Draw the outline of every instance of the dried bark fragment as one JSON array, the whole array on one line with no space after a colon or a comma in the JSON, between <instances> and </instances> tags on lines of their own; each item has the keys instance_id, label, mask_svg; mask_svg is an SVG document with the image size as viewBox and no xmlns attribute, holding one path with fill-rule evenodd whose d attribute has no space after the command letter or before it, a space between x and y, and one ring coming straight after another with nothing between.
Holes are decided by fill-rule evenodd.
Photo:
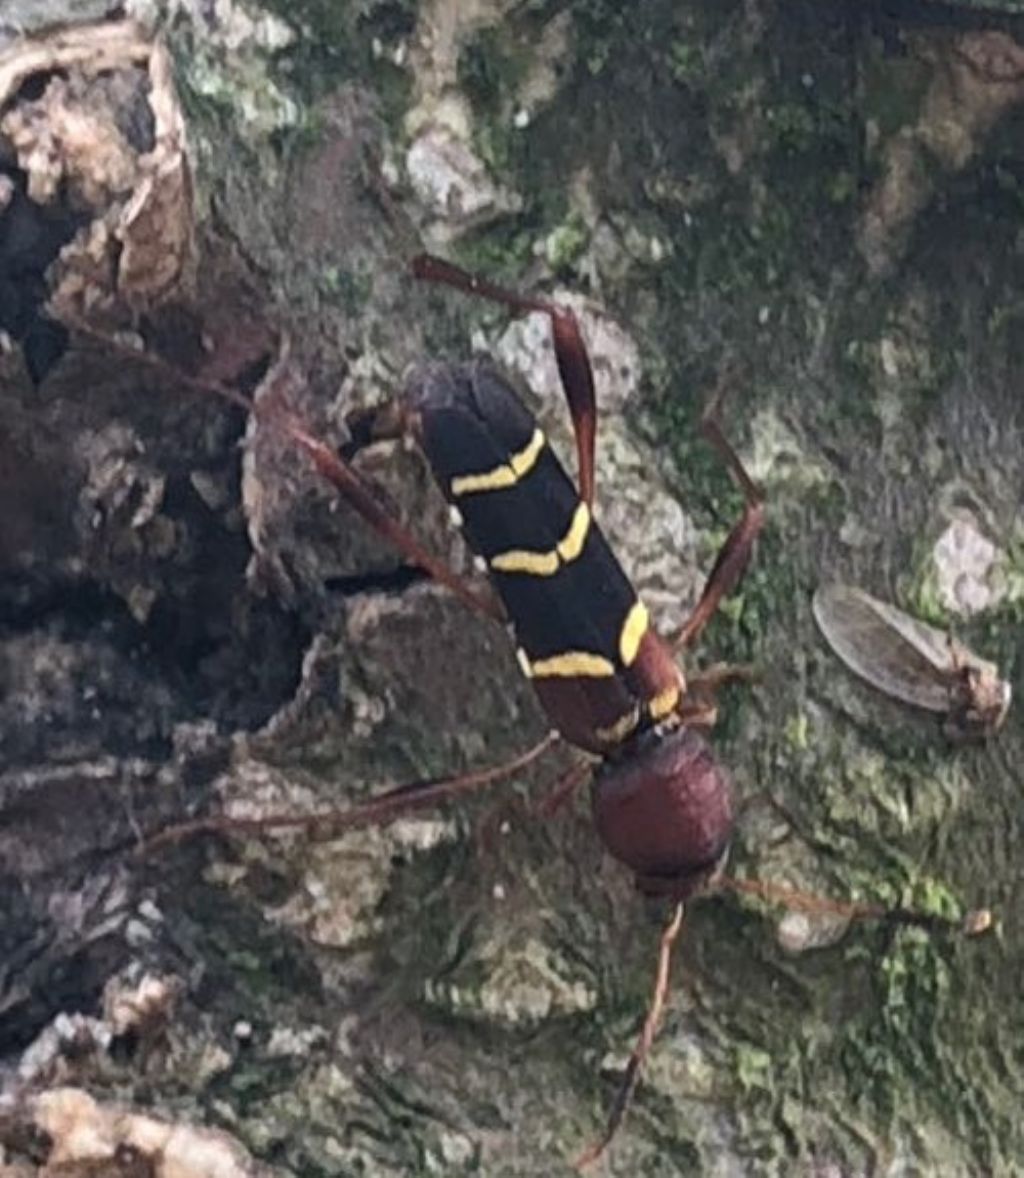
<instances>
[{"instance_id":1,"label":"dried bark fragment","mask_svg":"<svg viewBox=\"0 0 1024 1178\"><path fill-rule=\"evenodd\" d=\"M17 42L0 57L0 141L9 147L17 180L33 205L73 220L77 229L51 273L50 311L60 321L120 326L130 323L139 312L161 305L187 287L193 252L193 208L183 120L165 48L130 21L84 26Z\"/></svg>"}]
</instances>

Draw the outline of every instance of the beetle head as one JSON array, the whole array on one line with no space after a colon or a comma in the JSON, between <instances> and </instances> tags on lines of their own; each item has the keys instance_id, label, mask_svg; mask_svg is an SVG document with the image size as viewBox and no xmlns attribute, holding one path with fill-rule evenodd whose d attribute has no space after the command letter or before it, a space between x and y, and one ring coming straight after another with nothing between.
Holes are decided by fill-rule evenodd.
<instances>
[{"instance_id":1,"label":"beetle head","mask_svg":"<svg viewBox=\"0 0 1024 1178\"><path fill-rule=\"evenodd\" d=\"M706 742L690 728L678 727L652 729L632 740L619 758L606 762L595 776L592 793L593 816L599 833L611 854L635 873L639 889L646 893L685 899L706 885L724 860L734 825L730 777L716 763Z\"/></svg>"}]
</instances>

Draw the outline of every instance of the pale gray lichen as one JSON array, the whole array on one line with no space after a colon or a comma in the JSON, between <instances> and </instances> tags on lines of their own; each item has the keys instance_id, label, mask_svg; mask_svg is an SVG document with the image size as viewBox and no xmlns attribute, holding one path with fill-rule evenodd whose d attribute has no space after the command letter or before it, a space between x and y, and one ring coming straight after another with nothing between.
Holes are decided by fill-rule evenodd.
<instances>
[{"instance_id":1,"label":"pale gray lichen","mask_svg":"<svg viewBox=\"0 0 1024 1178\"><path fill-rule=\"evenodd\" d=\"M537 1025L554 1016L592 1011L598 1002L593 983L573 969L572 964L547 941L533 938L506 938L495 932L492 939L476 947L471 960L462 963L451 977L427 980L423 991L426 1001L455 1015L483 1019L504 1026Z\"/></svg>"},{"instance_id":2,"label":"pale gray lichen","mask_svg":"<svg viewBox=\"0 0 1024 1178\"><path fill-rule=\"evenodd\" d=\"M449 127L430 125L421 130L406 151L405 167L409 182L421 206L429 214L422 227L426 240L435 248L442 248L461 236L501 216L518 211L522 206L522 200L492 179L485 165L465 140L455 135Z\"/></svg>"},{"instance_id":3,"label":"pale gray lichen","mask_svg":"<svg viewBox=\"0 0 1024 1178\"><path fill-rule=\"evenodd\" d=\"M953 615L967 617L998 605L1006 594L1000 575L1006 557L980 529L977 522L969 512L961 511L946 527L936 540L932 550L933 573L938 598L943 607Z\"/></svg>"},{"instance_id":4,"label":"pale gray lichen","mask_svg":"<svg viewBox=\"0 0 1024 1178\"><path fill-rule=\"evenodd\" d=\"M825 487L833 481L834 476L819 458L812 456L789 424L772 408L756 411L750 422L751 443L744 456L745 464L751 477L771 494L784 488L787 494L807 492Z\"/></svg>"},{"instance_id":5,"label":"pale gray lichen","mask_svg":"<svg viewBox=\"0 0 1024 1178\"><path fill-rule=\"evenodd\" d=\"M255 139L298 126L301 120L301 108L292 95L276 79L272 66L274 55L291 45L298 35L295 27L273 13L233 0L217 0L209 5L202 0L134 0L140 21L177 20L179 37L184 37L184 28L191 26L191 44L186 63L187 84L197 95L227 105ZM217 152L214 144L205 144L206 151Z\"/></svg>"}]
</instances>

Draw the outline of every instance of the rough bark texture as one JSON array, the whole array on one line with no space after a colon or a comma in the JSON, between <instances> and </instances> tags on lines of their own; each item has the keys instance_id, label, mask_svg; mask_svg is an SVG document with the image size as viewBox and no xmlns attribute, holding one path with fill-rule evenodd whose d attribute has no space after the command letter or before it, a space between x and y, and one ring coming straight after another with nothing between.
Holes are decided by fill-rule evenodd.
<instances>
[{"instance_id":1,"label":"rough bark texture","mask_svg":"<svg viewBox=\"0 0 1024 1178\"><path fill-rule=\"evenodd\" d=\"M500 628L475 618L401 567L273 431L200 387L218 380L249 390L287 349L291 403L333 444L425 354L464 355L481 343L528 383L551 435L566 440L543 326L410 284L404 261L424 244L510 283L576 294L596 360L603 422L597 493L606 528L665 628L684 617L740 499L694 429L706 391L724 364L740 369L725 423L769 496L770 520L747 581L710 629L697 660L756 661L762 681L726 692L716 747L744 802L731 868L837 895L996 912L999 932L979 941L860 926L832 945L793 957L777 945L774 914L723 896L694 905L681 942L672 1001L631 1114L604 1167L612 1174L1016 1174L1022 1154L1020 709L989 744L950 748L934 721L903 710L847 676L813 629L809 597L822 580L849 580L959 633L1024 689L1024 428L1021 318L1024 32L1017 6L696 0L474 0L265 0L264 7L152 0L103 72L51 55L0 98L0 626L0 1165L14 1174L558 1174L598 1131L648 998L660 919L597 845L585 800L545 823L514 803L555 776L559 763L489 797L328 841L203 838L138 859L138 838L193 813L309 808L511 756L545 730ZM376 444L359 461L435 550L465 561L420 461L392 444ZM1 53L53 18L101 19L106 7L8 2ZM170 53L174 87L149 47L155 29ZM195 192L179 166L186 136Z\"/></svg>"}]
</instances>

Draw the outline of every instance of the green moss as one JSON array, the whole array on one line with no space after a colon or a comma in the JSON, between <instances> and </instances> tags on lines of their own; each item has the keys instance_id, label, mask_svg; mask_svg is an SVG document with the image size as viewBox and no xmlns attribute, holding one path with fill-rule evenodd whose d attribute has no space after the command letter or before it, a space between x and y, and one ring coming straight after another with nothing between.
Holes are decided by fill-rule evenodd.
<instances>
[{"instance_id":1,"label":"green moss","mask_svg":"<svg viewBox=\"0 0 1024 1178\"><path fill-rule=\"evenodd\" d=\"M630 12L612 0L577 0L572 9L577 36L577 58L591 75L599 75L613 62L616 46L628 42L632 19L642 22L651 5L636 5Z\"/></svg>"},{"instance_id":2,"label":"green moss","mask_svg":"<svg viewBox=\"0 0 1024 1178\"><path fill-rule=\"evenodd\" d=\"M915 124L920 116L923 100L930 78L930 71L926 63L913 55L885 52L881 42L875 42L867 57L864 79L865 116L874 121L883 143L903 128Z\"/></svg>"},{"instance_id":3,"label":"green moss","mask_svg":"<svg viewBox=\"0 0 1024 1178\"><path fill-rule=\"evenodd\" d=\"M564 221L550 232L545 240L545 251L549 265L557 273L568 271L577 263L588 247L590 239L589 231L581 215L573 210Z\"/></svg>"},{"instance_id":4,"label":"green moss","mask_svg":"<svg viewBox=\"0 0 1024 1178\"><path fill-rule=\"evenodd\" d=\"M850 79L848 5L795 3L771 15L751 48L735 3L574 3L571 75L551 109L522 132L505 116L523 70L516 37L493 31L470 43L459 65L479 125L477 146L501 179L526 195L525 212L457 243L457 260L501 280L519 282L546 242L549 266L570 271L593 245L566 195L575 176L586 173L599 216L611 224L647 224L672 245L663 266L602 271L602 295L643 339L648 398L659 439L675 460L680 500L702 529L705 570L742 508L742 498L696 427L705 394L725 360L747 362L724 411L727 430L746 454L762 411L796 424L796 435L843 480L814 490L783 472L769 497L770 520L747 577L710 626L698 657L760 664L766 682L729 689L714 740L745 801L771 792L795 819L774 844L761 841L755 824L738 839L733 861L745 871L810 881L829 894L916 905L946 914L1012 891L993 848L1017 802L998 766L1018 749L1012 731L997 752L951 753L926 724L909 727L898 712L846 710L809 621L807 601L824 570L903 568L906 535L851 554L837 543L838 520L877 491L847 460L868 451L893 478L878 412L879 340L897 326L919 350L909 379L893 393L911 441L960 363L978 376L979 394L1008 378L1014 282L990 257L991 218L1019 233L1019 194L999 185L991 204L965 179L949 221L926 220L927 258L912 252L905 272L888 285L866 283L854 247L863 124ZM650 1074L702 1046L706 1076L660 1087L645 1081L621 1142L626 1151L657 1143L650 1173L695 1172L721 1164L721 1141L707 1132L708 1100L730 1133L729 1159L756 1175L824 1164L861 1174L901 1150L929 1171L945 1160L986 1173L1012 1158L1021 1133L998 1102L1020 1085L1015 1050L1001 1048L1005 1072L997 1081L975 1063L1006 1030L1018 983L987 949L905 929L857 927L834 949L787 959L773 944L771 918L726 899L695 906L681 949L684 988L674 1000L674 1026L655 1045ZM606 1051L627 1049L648 998L655 926L644 926L627 882L604 871L584 814L523 829L522 842L504 851L507 880L541 880L525 909L559 914L559 950L599 994L593 1017L549 1024L534 1038L494 1032L479 1013L492 971L476 938L523 913L487 907L495 859L463 845L409 858L381 907L386 935L376 941L375 1000L401 1002L457 1068L495 1043L529 1075L555 1081L541 1128L559 1144L580 1137L561 1094L585 1092L596 1121L612 1086L597 1064ZM290 54L292 71L321 54L323 89L349 76L369 76L373 22L412 6L302 4L288 10L327 43ZM991 373L962 344L975 304L957 298L968 263L979 266L973 290L995 354ZM979 622L1000 658L1020 660L1020 603ZM356 308L366 296L365 276L324 272L320 295ZM426 733L420 748L380 748L383 761L446 770ZM374 1082L373 1097L406 1121L408 1173L427 1167L400 1099ZM914 116L914 87L893 84L883 125L892 130ZM899 597L917 615L938 618L938 602L922 577ZM908 318L910 278L916 274L929 313ZM742 167L732 175L720 154L726 139L743 145ZM435 329L460 340L461 317ZM985 1119L1004 1136L994 1153ZM537 19L550 18L551 5L530 4ZM591 128L596 100L607 117ZM923 545L910 562L924 570ZM944 1130L958 1138L944 1154ZM256 966L243 954L240 975Z\"/></svg>"},{"instance_id":5,"label":"green moss","mask_svg":"<svg viewBox=\"0 0 1024 1178\"><path fill-rule=\"evenodd\" d=\"M759 1089L766 1090L771 1087L772 1057L767 1051L749 1044L740 1043L735 1046L735 1063L737 1079L742 1089L748 1094Z\"/></svg>"},{"instance_id":6,"label":"green moss","mask_svg":"<svg viewBox=\"0 0 1024 1178\"><path fill-rule=\"evenodd\" d=\"M771 107L766 113L766 122L778 148L785 152L808 152L817 145L819 134L819 127L812 110L806 103L786 102Z\"/></svg>"},{"instance_id":7,"label":"green moss","mask_svg":"<svg viewBox=\"0 0 1024 1178\"><path fill-rule=\"evenodd\" d=\"M536 232L524 218L506 219L482 232L468 234L456 243L453 252L460 264L472 271L487 275L495 280L514 282L520 279L533 255L533 246L536 239Z\"/></svg>"},{"instance_id":8,"label":"green moss","mask_svg":"<svg viewBox=\"0 0 1024 1178\"><path fill-rule=\"evenodd\" d=\"M840 168L831 174L825 181L827 198L834 206L848 205L855 200L858 192L858 180L856 175L852 170Z\"/></svg>"},{"instance_id":9,"label":"green moss","mask_svg":"<svg viewBox=\"0 0 1024 1178\"><path fill-rule=\"evenodd\" d=\"M809 750L809 723L805 712L799 711L788 718L783 730L784 736L794 753L801 753Z\"/></svg>"},{"instance_id":10,"label":"green moss","mask_svg":"<svg viewBox=\"0 0 1024 1178\"><path fill-rule=\"evenodd\" d=\"M519 44L513 30L504 24L499 27L490 27L481 30L461 48L458 61L458 76L459 86L469 99L477 115L493 118L511 114L509 107L513 95L525 76L530 60L526 47Z\"/></svg>"},{"instance_id":11,"label":"green moss","mask_svg":"<svg viewBox=\"0 0 1024 1178\"><path fill-rule=\"evenodd\" d=\"M410 81L407 71L395 65L386 52L388 47L409 36L415 28L418 6L415 0L266 0L265 6L298 32L295 42L278 53L274 61L277 75L300 95L305 105L312 106L346 81L359 79L369 82L384 105L385 114L396 124L409 103Z\"/></svg>"},{"instance_id":12,"label":"green moss","mask_svg":"<svg viewBox=\"0 0 1024 1178\"><path fill-rule=\"evenodd\" d=\"M668 53L668 69L673 80L683 85L695 86L703 77L703 56L700 45L688 39L681 38L672 41Z\"/></svg>"},{"instance_id":13,"label":"green moss","mask_svg":"<svg viewBox=\"0 0 1024 1178\"><path fill-rule=\"evenodd\" d=\"M938 627L947 626L951 623L949 613L940 598L937 574L930 550L924 551L924 544L918 544L919 557L912 563L917 570L914 574L900 580L899 586L905 610L913 616Z\"/></svg>"},{"instance_id":14,"label":"green moss","mask_svg":"<svg viewBox=\"0 0 1024 1178\"><path fill-rule=\"evenodd\" d=\"M372 276L361 269L346 268L332 265L323 269L319 286L320 294L329 302L335 303L344 309L347 315L354 317L367 303L372 295L373 285Z\"/></svg>"},{"instance_id":15,"label":"green moss","mask_svg":"<svg viewBox=\"0 0 1024 1178\"><path fill-rule=\"evenodd\" d=\"M267 926L254 906L220 888L196 884L185 898L197 949L206 960L222 962L225 974L207 983L217 987L225 1003L247 1011L250 1018L265 1018L272 1023L278 1006L287 1007L298 987L313 995L319 988L318 976L306 948L296 939L282 938L279 931Z\"/></svg>"}]
</instances>

